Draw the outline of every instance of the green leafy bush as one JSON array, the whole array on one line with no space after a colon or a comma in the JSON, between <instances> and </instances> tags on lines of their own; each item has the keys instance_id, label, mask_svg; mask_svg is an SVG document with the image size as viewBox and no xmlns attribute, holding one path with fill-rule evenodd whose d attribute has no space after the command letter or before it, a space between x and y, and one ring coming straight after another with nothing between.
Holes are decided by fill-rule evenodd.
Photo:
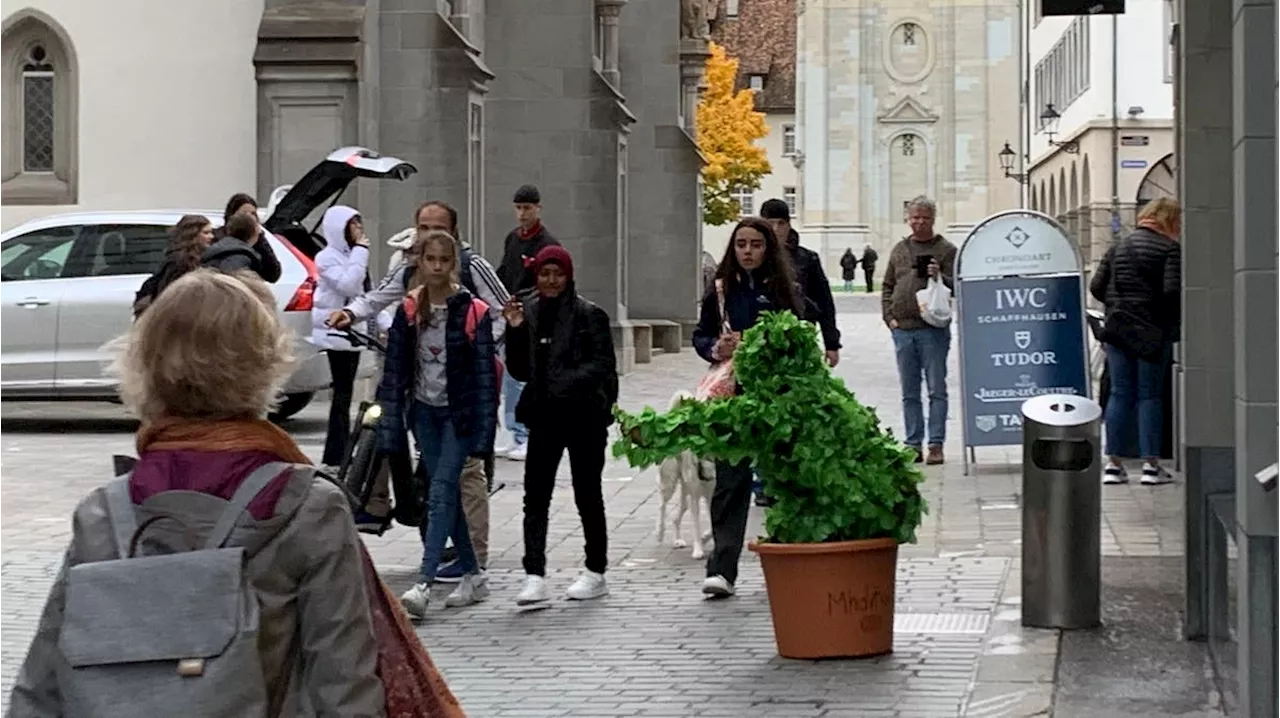
<instances>
[{"instance_id":1,"label":"green leafy bush","mask_svg":"<svg viewBox=\"0 0 1280 718\"><path fill-rule=\"evenodd\" d=\"M776 500L766 515L767 541L786 543L813 543L888 537L904 543L915 541L915 531L927 507L917 488L923 477L914 463L914 454L881 427L873 409L862 405L826 367L814 326L788 313L769 312L747 332L734 356L735 373L744 391L740 396L704 402L688 401L663 414L649 407L636 415L616 410L623 436L613 448L614 456L626 457L633 467L650 467L687 449L698 456L732 462L753 460L764 478L766 495Z\"/></svg>"}]
</instances>

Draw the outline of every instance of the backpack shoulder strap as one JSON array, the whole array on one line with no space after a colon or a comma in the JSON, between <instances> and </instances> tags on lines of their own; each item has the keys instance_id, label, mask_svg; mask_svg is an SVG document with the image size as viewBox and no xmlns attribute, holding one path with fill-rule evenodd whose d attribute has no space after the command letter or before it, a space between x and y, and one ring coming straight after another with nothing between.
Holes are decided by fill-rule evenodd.
<instances>
[{"instance_id":1,"label":"backpack shoulder strap","mask_svg":"<svg viewBox=\"0 0 1280 718\"><path fill-rule=\"evenodd\" d=\"M488 304L481 299L473 297L466 316L465 325L465 330L468 340L474 343L476 339L478 325L481 318L487 314L490 308Z\"/></svg>"},{"instance_id":2,"label":"backpack shoulder strap","mask_svg":"<svg viewBox=\"0 0 1280 718\"><path fill-rule=\"evenodd\" d=\"M271 481L285 471L299 467L293 464L284 462L273 462L261 466L246 477L229 501L229 505L219 518L206 543L206 549L214 549L222 547L229 538L237 523L249 505Z\"/></svg>"},{"instance_id":3,"label":"backpack shoulder strap","mask_svg":"<svg viewBox=\"0 0 1280 718\"><path fill-rule=\"evenodd\" d=\"M118 556L122 559L129 558L130 545L138 527L135 509L129 492L129 481L132 473L131 471L107 484L105 491L109 518L116 544Z\"/></svg>"}]
</instances>

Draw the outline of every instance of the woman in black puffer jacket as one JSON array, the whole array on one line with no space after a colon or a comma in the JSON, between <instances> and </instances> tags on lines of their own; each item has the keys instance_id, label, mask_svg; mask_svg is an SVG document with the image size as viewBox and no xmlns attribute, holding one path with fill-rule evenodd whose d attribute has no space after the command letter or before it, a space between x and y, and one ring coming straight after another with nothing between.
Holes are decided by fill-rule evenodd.
<instances>
[{"instance_id":1,"label":"woman in black puffer jacket","mask_svg":"<svg viewBox=\"0 0 1280 718\"><path fill-rule=\"evenodd\" d=\"M1109 458L1103 477L1104 483L1123 483L1128 480L1121 459L1135 427L1138 439L1138 452L1144 460L1142 483L1152 485L1171 482L1170 474L1159 464L1163 434L1163 380L1170 361L1173 343L1180 339L1181 249L1177 239L1181 228L1181 210L1176 200L1162 197L1149 203L1140 213L1137 230L1107 250L1091 282L1090 291L1106 307L1105 348L1111 387L1105 411L1106 447Z\"/></svg>"}]
</instances>

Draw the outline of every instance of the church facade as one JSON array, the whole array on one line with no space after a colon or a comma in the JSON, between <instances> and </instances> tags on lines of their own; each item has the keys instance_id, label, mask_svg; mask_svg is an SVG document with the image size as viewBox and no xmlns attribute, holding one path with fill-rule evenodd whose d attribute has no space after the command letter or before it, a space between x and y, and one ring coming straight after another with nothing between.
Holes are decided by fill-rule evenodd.
<instances>
[{"instance_id":1,"label":"church facade","mask_svg":"<svg viewBox=\"0 0 1280 718\"><path fill-rule=\"evenodd\" d=\"M799 210L806 245L821 253L829 273L838 269L838 259L845 249L870 245L882 253L907 234L902 215L905 203L919 194L931 196L938 204L937 230L957 244L977 222L994 212L1019 206L1019 183L1005 178L997 156L1007 140L1017 146L1019 134L1019 7L1016 0L797 0L797 161L801 163Z\"/></svg>"},{"instance_id":2,"label":"church facade","mask_svg":"<svg viewBox=\"0 0 1280 718\"><path fill-rule=\"evenodd\" d=\"M610 312L624 369L635 359L633 322L655 320L685 323L695 320L701 246L699 175L702 161L693 139L693 120L707 34L683 4L664 0L235 0L231 4L171 0L162 14L146 2L93 10L68 0L33 0L5 14L5 95L20 109L24 88L35 87L24 48L35 43L48 50L51 79L42 80L47 113L6 112L3 184L6 222L77 209L216 208L234 191L255 191L264 205L273 188L292 182L336 147L362 146L409 161L420 171L405 182L357 182L341 199L362 211L371 235L384 238L410 225L414 209L427 198L446 200L459 211L459 234L493 261L500 257L503 239L514 224L511 196L522 183L540 186L546 225L576 257L578 290ZM140 26L161 33L171 61L145 60L146 44L126 41ZM29 133L50 156L39 168L22 164ZM157 112L137 112L110 101L133 96Z\"/></svg>"}]
</instances>

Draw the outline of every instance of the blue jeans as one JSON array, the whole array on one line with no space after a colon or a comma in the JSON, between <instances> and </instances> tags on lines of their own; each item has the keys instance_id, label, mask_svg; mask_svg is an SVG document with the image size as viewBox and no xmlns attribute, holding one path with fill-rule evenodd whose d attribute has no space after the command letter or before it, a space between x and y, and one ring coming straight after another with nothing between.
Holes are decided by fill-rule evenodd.
<instances>
[{"instance_id":1,"label":"blue jeans","mask_svg":"<svg viewBox=\"0 0 1280 718\"><path fill-rule=\"evenodd\" d=\"M927 387L929 402L927 433L927 442L931 447L944 445L948 407L948 398L946 382L947 360L951 339L950 328L925 327L917 329L892 329L892 334L901 387L902 402L906 434L905 444L920 449L925 441L925 422L921 397L921 384L922 376Z\"/></svg>"},{"instance_id":2,"label":"blue jeans","mask_svg":"<svg viewBox=\"0 0 1280 718\"><path fill-rule=\"evenodd\" d=\"M430 583L434 581L447 540L451 539L458 556L459 569L465 574L476 572L478 565L461 502L460 479L464 463L468 456L468 442L462 441L456 436L454 426L447 407L434 407L415 400L410 410L410 422L430 483L428 493L428 519L420 530L424 547L419 582Z\"/></svg>"},{"instance_id":3,"label":"blue jeans","mask_svg":"<svg viewBox=\"0 0 1280 718\"><path fill-rule=\"evenodd\" d=\"M514 441L518 444L525 444L528 439L528 429L516 420L516 408L525 384L514 379L509 372L503 371L502 385L504 420L505 427L512 436Z\"/></svg>"},{"instance_id":4,"label":"blue jeans","mask_svg":"<svg viewBox=\"0 0 1280 718\"><path fill-rule=\"evenodd\" d=\"M1165 345L1163 359L1157 363L1129 356L1112 346L1104 344L1110 384L1110 391L1104 418L1108 456L1126 456L1126 447L1132 446L1126 439L1132 436L1133 428L1137 429L1138 449L1141 458L1159 458L1162 452L1163 424L1163 381L1171 346Z\"/></svg>"}]
</instances>

